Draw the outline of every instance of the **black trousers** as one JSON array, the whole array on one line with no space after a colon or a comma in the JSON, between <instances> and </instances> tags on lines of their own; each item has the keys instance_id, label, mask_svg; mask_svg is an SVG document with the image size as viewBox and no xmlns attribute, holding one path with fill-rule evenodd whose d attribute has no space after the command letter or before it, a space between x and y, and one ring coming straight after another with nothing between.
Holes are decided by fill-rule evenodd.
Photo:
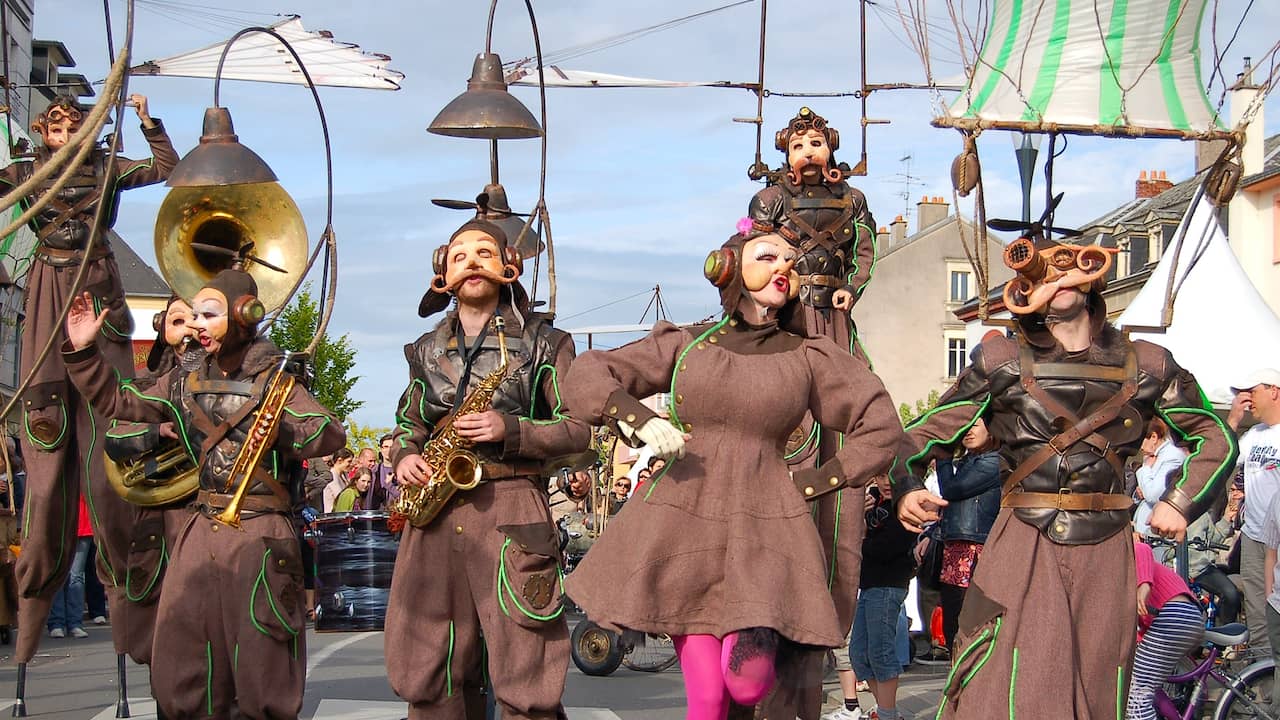
<instances>
[{"instance_id":1,"label":"black trousers","mask_svg":"<svg viewBox=\"0 0 1280 720\"><path fill-rule=\"evenodd\" d=\"M940 600L943 616L943 631L948 649L951 650L958 630L958 620L963 604L967 588L954 585L940 581L939 586Z\"/></svg>"},{"instance_id":2,"label":"black trousers","mask_svg":"<svg viewBox=\"0 0 1280 720\"><path fill-rule=\"evenodd\" d=\"M1201 574L1195 578L1195 582L1205 589L1217 596L1217 613L1215 621L1216 625L1222 625L1235 622L1238 618L1242 600L1241 592L1222 570L1215 566L1211 565Z\"/></svg>"}]
</instances>

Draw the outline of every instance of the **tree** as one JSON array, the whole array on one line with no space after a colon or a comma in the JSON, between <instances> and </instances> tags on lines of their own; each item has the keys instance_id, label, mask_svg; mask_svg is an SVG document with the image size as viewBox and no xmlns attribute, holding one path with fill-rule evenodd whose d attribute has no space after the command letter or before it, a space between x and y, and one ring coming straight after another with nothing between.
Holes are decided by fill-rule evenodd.
<instances>
[{"instance_id":1,"label":"tree","mask_svg":"<svg viewBox=\"0 0 1280 720\"><path fill-rule=\"evenodd\" d=\"M384 427L365 426L351 420L346 424L347 429L348 445L353 448L361 448L370 447L376 450L379 448L379 441L385 435L392 432L392 428Z\"/></svg>"},{"instance_id":2,"label":"tree","mask_svg":"<svg viewBox=\"0 0 1280 720\"><path fill-rule=\"evenodd\" d=\"M900 420L904 426L921 416L938 405L940 398L940 393L936 390L931 390L926 399L915 401L914 412L910 405L905 403L900 404L899 409Z\"/></svg>"},{"instance_id":3,"label":"tree","mask_svg":"<svg viewBox=\"0 0 1280 720\"><path fill-rule=\"evenodd\" d=\"M322 336L310 361L315 376L310 391L317 401L342 421L365 403L351 397L350 391L360 377L351 375L355 362L356 350L351 346L348 335L344 334L335 341L327 332ZM270 327L268 333L269 338L282 349L298 352L306 348L318 327L320 316L319 304L312 296L310 282L299 290L293 301Z\"/></svg>"}]
</instances>

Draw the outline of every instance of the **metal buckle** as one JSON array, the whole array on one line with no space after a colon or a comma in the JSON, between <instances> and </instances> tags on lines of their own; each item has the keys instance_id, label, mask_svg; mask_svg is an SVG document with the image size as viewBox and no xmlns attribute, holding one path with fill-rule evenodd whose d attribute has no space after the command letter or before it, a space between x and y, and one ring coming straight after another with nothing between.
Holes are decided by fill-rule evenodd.
<instances>
[{"instance_id":1,"label":"metal buckle","mask_svg":"<svg viewBox=\"0 0 1280 720\"><path fill-rule=\"evenodd\" d=\"M1054 452L1060 456L1066 456L1068 448L1060 448L1056 443L1060 435L1055 435L1048 440L1047 444Z\"/></svg>"},{"instance_id":2,"label":"metal buckle","mask_svg":"<svg viewBox=\"0 0 1280 720\"><path fill-rule=\"evenodd\" d=\"M1060 488L1057 492L1057 498L1055 504L1055 509L1060 511L1063 510L1063 504L1065 496L1073 494L1072 490L1068 488Z\"/></svg>"}]
</instances>

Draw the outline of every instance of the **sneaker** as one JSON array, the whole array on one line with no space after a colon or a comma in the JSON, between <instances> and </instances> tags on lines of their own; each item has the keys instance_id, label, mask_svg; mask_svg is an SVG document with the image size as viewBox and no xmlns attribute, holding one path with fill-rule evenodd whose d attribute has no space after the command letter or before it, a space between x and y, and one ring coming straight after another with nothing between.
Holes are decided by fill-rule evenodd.
<instances>
[{"instance_id":1,"label":"sneaker","mask_svg":"<svg viewBox=\"0 0 1280 720\"><path fill-rule=\"evenodd\" d=\"M843 706L837 709L821 715L821 720L865 720L866 717L861 708L850 710Z\"/></svg>"},{"instance_id":2,"label":"sneaker","mask_svg":"<svg viewBox=\"0 0 1280 720\"><path fill-rule=\"evenodd\" d=\"M866 692L870 692L869 682L860 679L857 683L855 688L857 692L862 693Z\"/></svg>"},{"instance_id":3,"label":"sneaker","mask_svg":"<svg viewBox=\"0 0 1280 720\"><path fill-rule=\"evenodd\" d=\"M49 630L49 635L51 638L60 639L66 637L66 631L62 628L54 628Z\"/></svg>"},{"instance_id":4,"label":"sneaker","mask_svg":"<svg viewBox=\"0 0 1280 720\"><path fill-rule=\"evenodd\" d=\"M945 665L950 664L951 660L950 652L947 649L939 647L932 647L929 651L916 657L913 662L923 665Z\"/></svg>"},{"instance_id":5,"label":"sneaker","mask_svg":"<svg viewBox=\"0 0 1280 720\"><path fill-rule=\"evenodd\" d=\"M70 633L72 637L80 639L87 638L89 637L89 633L82 627L76 627L71 629Z\"/></svg>"},{"instance_id":6,"label":"sneaker","mask_svg":"<svg viewBox=\"0 0 1280 720\"><path fill-rule=\"evenodd\" d=\"M92 618L92 623L99 626L107 624L108 620L104 615L98 615Z\"/></svg>"}]
</instances>

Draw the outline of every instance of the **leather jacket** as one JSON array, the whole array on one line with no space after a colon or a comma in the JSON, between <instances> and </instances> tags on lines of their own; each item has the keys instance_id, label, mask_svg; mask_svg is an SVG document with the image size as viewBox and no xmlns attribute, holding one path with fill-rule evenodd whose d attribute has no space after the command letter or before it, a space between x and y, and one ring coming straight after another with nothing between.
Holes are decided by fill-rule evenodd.
<instances>
[{"instance_id":1,"label":"leather jacket","mask_svg":"<svg viewBox=\"0 0 1280 720\"><path fill-rule=\"evenodd\" d=\"M43 246L60 250L84 250L91 235L91 224L102 198L102 180L108 174L106 151L95 148L81 165L75 169L72 178L32 220L31 227ZM141 129L154 157L136 161L117 156L107 188L106 203L101 220L102 231L111 228L115 223L120 193L124 190L162 182L180 160L160 120L156 119L154 127ZM38 167L51 157L52 151L43 147L37 151L35 162L16 162L0 171L0 184L7 186L6 192L30 178ZM57 173L40 189L23 200L28 207L45 194L57 178ZM99 246L107 247L106 237L100 237ZM49 261L37 253L36 258Z\"/></svg>"},{"instance_id":2,"label":"leather jacket","mask_svg":"<svg viewBox=\"0 0 1280 720\"><path fill-rule=\"evenodd\" d=\"M242 363L232 373L223 374L213 357L205 357L197 370L188 372L179 365L155 379L153 384L141 387L130 380L119 382L93 345L74 352L64 347L63 357L74 384L104 417L153 424L172 421L190 456L200 460L200 490L226 494L235 492L235 480L228 473L252 425L268 381L278 368L282 353L271 341L257 337L247 349ZM286 470L294 460L322 456L344 446L347 436L341 424L298 383L288 394L274 440L264 453L247 492L251 496L273 496L272 482L287 491L289 505L302 500L296 477ZM230 419L236 422L220 441L205 449L209 425L196 417L202 414L217 426Z\"/></svg>"},{"instance_id":3,"label":"leather jacket","mask_svg":"<svg viewBox=\"0 0 1280 720\"><path fill-rule=\"evenodd\" d=\"M505 426L505 436L502 442L482 443L470 449L481 458L485 480L541 475L540 461L587 449L591 430L584 423L561 413L559 385L574 357L572 337L550 325L545 316L533 314L523 320L504 300L499 309L505 321L509 363L506 376L493 395L491 409L500 413ZM465 371L465 355L476 338L462 338L467 347L459 347L457 311L451 311L435 328L404 348L410 371L410 383L402 395L397 412L397 430L393 438L392 467L397 467L403 456L422 453L436 428L453 412L459 383ZM475 385L499 367L500 357L497 336L490 333L475 353L465 396L470 394Z\"/></svg>"},{"instance_id":4,"label":"leather jacket","mask_svg":"<svg viewBox=\"0 0 1280 720\"><path fill-rule=\"evenodd\" d=\"M1157 413L1182 436L1200 447L1173 477L1162 498L1190 520L1209 507L1218 488L1234 467L1235 446L1229 431L1208 406L1193 376L1178 366L1166 349L1143 341L1130 342L1111 326L1103 326L1092 347L1076 355L1038 348L1002 337L986 340L974 351L973 362L941 398L938 407L906 428L915 451L900 460L894 471L895 499L922 487L922 472L929 460L943 457L947 448L989 407L988 429L1001 443L1000 455L1013 471L1075 422L1050 411L1028 391L1021 360L1029 356L1035 361L1027 374L1054 401L1084 419L1113 397L1122 385L1118 379L1081 379L1078 375L1117 374L1132 351L1136 361L1136 390L1112 420L1096 430L1093 442L1110 449L1121 459L1137 454L1146 422ZM1056 494L1123 494L1125 478L1097 446L1083 440L1059 449L1028 473L1013 492ZM1019 519L1037 527L1049 539L1060 544L1095 544L1129 526L1129 510L1069 510L1052 507L1019 507L1013 510Z\"/></svg>"},{"instance_id":5,"label":"leather jacket","mask_svg":"<svg viewBox=\"0 0 1280 720\"><path fill-rule=\"evenodd\" d=\"M799 298L803 304L822 309L832 308L832 296L836 290L845 289L851 292L856 300L869 280L876 256L875 239L875 223L862 192L842 181L835 184L793 185L785 180L779 184L766 187L754 196L749 206L749 216L755 221L778 227L780 234L801 251L794 268L800 277Z\"/></svg>"},{"instance_id":6,"label":"leather jacket","mask_svg":"<svg viewBox=\"0 0 1280 720\"><path fill-rule=\"evenodd\" d=\"M941 524L942 541L963 540L984 544L1000 510L1002 474L999 452L993 451L975 455L967 455L955 461L943 460L936 464L938 482L942 497L950 502L942 513Z\"/></svg>"}]
</instances>

